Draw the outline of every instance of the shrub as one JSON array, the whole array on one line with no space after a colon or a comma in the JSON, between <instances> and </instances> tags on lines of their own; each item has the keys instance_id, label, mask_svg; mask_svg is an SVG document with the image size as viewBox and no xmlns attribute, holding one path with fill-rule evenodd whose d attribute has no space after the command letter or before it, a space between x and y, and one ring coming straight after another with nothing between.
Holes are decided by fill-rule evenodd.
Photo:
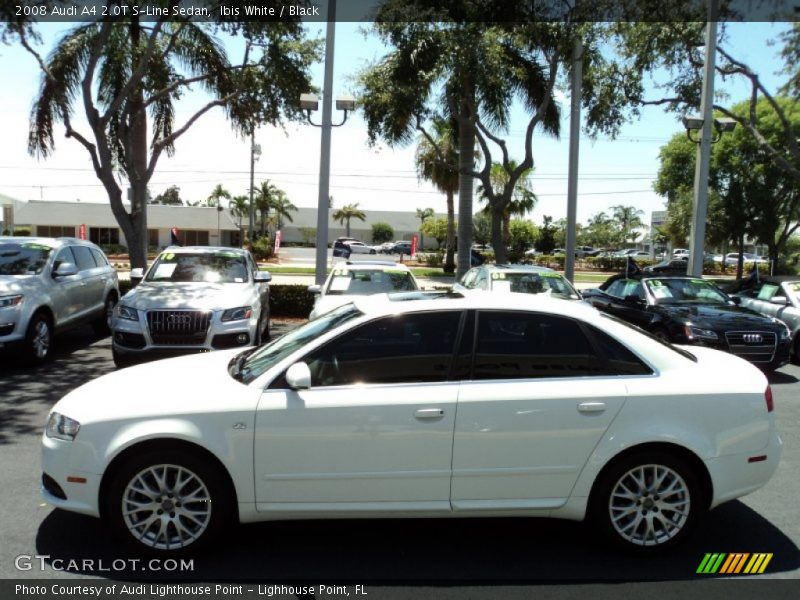
<instances>
[{"instance_id":1,"label":"shrub","mask_svg":"<svg viewBox=\"0 0 800 600\"><path fill-rule=\"evenodd\" d=\"M395 235L394 229L388 223L382 222L377 222L372 225L372 242L377 244L392 241Z\"/></svg>"},{"instance_id":2,"label":"shrub","mask_svg":"<svg viewBox=\"0 0 800 600\"><path fill-rule=\"evenodd\" d=\"M434 268L442 267L444 260L444 252L435 252L431 253L421 254L420 257L426 266Z\"/></svg>"},{"instance_id":3,"label":"shrub","mask_svg":"<svg viewBox=\"0 0 800 600\"><path fill-rule=\"evenodd\" d=\"M257 239L252 245L252 252L256 260L269 260L274 254L274 247L269 237L264 236Z\"/></svg>"},{"instance_id":4,"label":"shrub","mask_svg":"<svg viewBox=\"0 0 800 600\"><path fill-rule=\"evenodd\" d=\"M314 306L314 296L308 290L308 285L270 285L270 314L275 316L307 318Z\"/></svg>"}]
</instances>

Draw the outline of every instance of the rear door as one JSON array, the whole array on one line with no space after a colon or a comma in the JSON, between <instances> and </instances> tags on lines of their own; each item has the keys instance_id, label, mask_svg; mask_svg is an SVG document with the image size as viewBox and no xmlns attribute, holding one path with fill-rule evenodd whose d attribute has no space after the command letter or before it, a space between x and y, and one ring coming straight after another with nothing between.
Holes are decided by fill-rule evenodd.
<instances>
[{"instance_id":1,"label":"rear door","mask_svg":"<svg viewBox=\"0 0 800 600\"><path fill-rule=\"evenodd\" d=\"M93 315L103 311L105 299L104 295L105 289L106 265L98 266L89 246L76 245L71 247L79 270L79 276L82 283L83 307L82 316Z\"/></svg>"},{"instance_id":2,"label":"rear door","mask_svg":"<svg viewBox=\"0 0 800 600\"><path fill-rule=\"evenodd\" d=\"M56 270L62 263L70 263L78 266L71 248L67 246L60 249L56 254L51 270L52 285L51 290L51 304L56 317L56 325L62 325L74 320L85 310L85 296L83 290L83 284L80 274L63 277L54 275Z\"/></svg>"}]
</instances>

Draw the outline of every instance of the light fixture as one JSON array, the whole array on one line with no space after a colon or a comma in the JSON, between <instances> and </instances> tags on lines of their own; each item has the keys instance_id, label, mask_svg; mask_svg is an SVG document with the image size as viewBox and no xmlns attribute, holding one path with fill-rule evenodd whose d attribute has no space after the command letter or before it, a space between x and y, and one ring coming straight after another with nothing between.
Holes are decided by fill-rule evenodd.
<instances>
[{"instance_id":1,"label":"light fixture","mask_svg":"<svg viewBox=\"0 0 800 600\"><path fill-rule=\"evenodd\" d=\"M310 124L316 127L321 127L321 124L314 123L311 119L311 113L317 111L319 106L319 100L317 95L312 93L305 93L300 95L300 109L306 112L307 119ZM355 99L351 96L341 96L336 99L336 109L345 112L341 122L337 124L331 123L331 127L340 127L346 122L349 112L355 110Z\"/></svg>"},{"instance_id":2,"label":"light fixture","mask_svg":"<svg viewBox=\"0 0 800 600\"><path fill-rule=\"evenodd\" d=\"M683 115L682 122L686 130L688 139L695 143L700 143L701 139L698 137L693 137L691 132L697 132L702 130L704 123L703 117L697 115ZM712 144L718 142L723 133L730 132L736 128L737 120L730 118L715 118L713 122L715 133L711 140Z\"/></svg>"}]
</instances>

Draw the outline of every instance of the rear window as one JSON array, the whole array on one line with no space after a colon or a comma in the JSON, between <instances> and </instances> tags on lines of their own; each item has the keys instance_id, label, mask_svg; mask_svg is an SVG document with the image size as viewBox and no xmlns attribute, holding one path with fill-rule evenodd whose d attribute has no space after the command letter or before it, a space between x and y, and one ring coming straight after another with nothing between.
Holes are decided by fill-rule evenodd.
<instances>
[{"instance_id":1,"label":"rear window","mask_svg":"<svg viewBox=\"0 0 800 600\"><path fill-rule=\"evenodd\" d=\"M375 270L361 269L357 270L335 269L326 291L327 295L368 295L393 292L408 291L414 291L418 289L410 272L400 269Z\"/></svg>"}]
</instances>

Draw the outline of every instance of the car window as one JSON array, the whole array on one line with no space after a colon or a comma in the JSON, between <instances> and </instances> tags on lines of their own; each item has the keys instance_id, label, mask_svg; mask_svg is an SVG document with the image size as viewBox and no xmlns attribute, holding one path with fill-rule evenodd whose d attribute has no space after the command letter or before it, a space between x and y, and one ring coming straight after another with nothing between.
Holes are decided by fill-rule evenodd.
<instances>
[{"instance_id":1,"label":"car window","mask_svg":"<svg viewBox=\"0 0 800 600\"><path fill-rule=\"evenodd\" d=\"M162 253L147 273L146 280L154 282L196 282L219 283L246 283L249 279L246 263L243 254L227 251L192 253L175 253L167 251Z\"/></svg>"},{"instance_id":2,"label":"car window","mask_svg":"<svg viewBox=\"0 0 800 600\"><path fill-rule=\"evenodd\" d=\"M312 377L312 386L333 386L365 383L372 384L385 384L445 381L449 374L462 311L443 311L430 313L404 314L380 318L360 326L336 339L310 354L304 360L308 364Z\"/></svg>"},{"instance_id":3,"label":"car window","mask_svg":"<svg viewBox=\"0 0 800 600\"><path fill-rule=\"evenodd\" d=\"M756 298L760 300L764 300L768 301L774 297L779 290L779 285L771 283L764 283L761 287L757 294Z\"/></svg>"},{"instance_id":4,"label":"car window","mask_svg":"<svg viewBox=\"0 0 800 600\"><path fill-rule=\"evenodd\" d=\"M596 353L592 345L577 322L563 317L535 313L483 311L479 313L474 369L474 380L598 376L615 374Z\"/></svg>"},{"instance_id":5,"label":"car window","mask_svg":"<svg viewBox=\"0 0 800 600\"><path fill-rule=\"evenodd\" d=\"M0 244L0 275L29 275L41 273L52 251L50 247L44 245L32 243L5 242Z\"/></svg>"},{"instance_id":6,"label":"car window","mask_svg":"<svg viewBox=\"0 0 800 600\"><path fill-rule=\"evenodd\" d=\"M71 263L77 266L77 262L75 257L70 247L64 247L58 252L54 261L53 268L54 272L61 264L66 263Z\"/></svg>"},{"instance_id":7,"label":"car window","mask_svg":"<svg viewBox=\"0 0 800 600\"><path fill-rule=\"evenodd\" d=\"M607 294L620 298L625 298L628 296L633 295L641 299L645 299L644 291L641 282L637 280L625 279L619 279L611 284L606 291Z\"/></svg>"},{"instance_id":8,"label":"car window","mask_svg":"<svg viewBox=\"0 0 800 600\"><path fill-rule=\"evenodd\" d=\"M329 295L368 295L401 291L412 291L418 289L410 272L403 269L376 269L372 270L364 269L353 270L345 269L334 269L325 293Z\"/></svg>"},{"instance_id":9,"label":"car window","mask_svg":"<svg viewBox=\"0 0 800 600\"><path fill-rule=\"evenodd\" d=\"M655 299L657 304L729 304L729 298L714 285L703 279L687 278L672 278L670 279L647 279L646 284L650 292Z\"/></svg>"},{"instance_id":10,"label":"car window","mask_svg":"<svg viewBox=\"0 0 800 600\"><path fill-rule=\"evenodd\" d=\"M471 289L477 276L479 269L471 269L464 275L461 281L461 285L467 289Z\"/></svg>"},{"instance_id":11,"label":"car window","mask_svg":"<svg viewBox=\"0 0 800 600\"><path fill-rule=\"evenodd\" d=\"M492 289L499 291L508 291L517 293L544 294L567 299L579 299L580 297L576 290L558 273L549 271L533 272L499 272L492 273Z\"/></svg>"},{"instance_id":12,"label":"car window","mask_svg":"<svg viewBox=\"0 0 800 600\"><path fill-rule=\"evenodd\" d=\"M80 271L84 271L96 268L97 265L89 248L85 246L72 246L71 248L75 257L77 266Z\"/></svg>"},{"instance_id":13,"label":"car window","mask_svg":"<svg viewBox=\"0 0 800 600\"><path fill-rule=\"evenodd\" d=\"M616 372L621 375L648 375L653 373L652 369L623 344L612 337L603 331L591 325L585 324L592 336L599 346L610 367Z\"/></svg>"},{"instance_id":14,"label":"car window","mask_svg":"<svg viewBox=\"0 0 800 600\"><path fill-rule=\"evenodd\" d=\"M90 250L97 266L107 266L108 264L107 258L105 256L102 251L94 248L90 248Z\"/></svg>"}]
</instances>

